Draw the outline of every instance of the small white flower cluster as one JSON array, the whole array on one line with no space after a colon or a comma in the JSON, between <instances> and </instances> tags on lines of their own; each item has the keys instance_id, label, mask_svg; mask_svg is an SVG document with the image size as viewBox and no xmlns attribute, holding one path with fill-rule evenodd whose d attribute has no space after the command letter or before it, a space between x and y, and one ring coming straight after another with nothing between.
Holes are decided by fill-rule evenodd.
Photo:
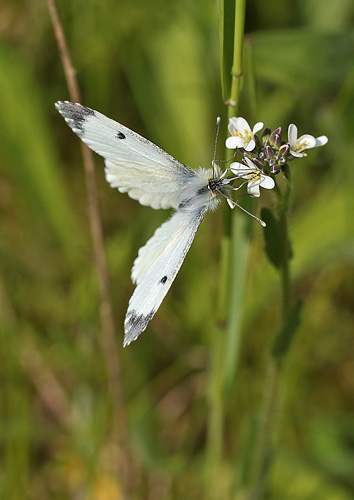
<instances>
[{"instance_id":1,"label":"small white flower cluster","mask_svg":"<svg viewBox=\"0 0 354 500\"><path fill-rule=\"evenodd\" d=\"M268 175L270 174L275 175L285 168L288 162L297 157L301 157L306 156L305 150L325 145L328 141L327 136L321 136L316 138L308 134L303 135L297 139L297 128L294 124L290 124L288 128L288 141L282 141L281 136L281 127L277 127L273 132L267 127L260 138L255 134L265 126L262 122L257 122L252 130L245 118L239 117L234 117L230 119L228 128L231 135L226 141L226 147L235 150L235 155L238 154L242 156L242 163L236 162L231 163L229 168L235 174L236 178L241 178L246 180L247 184L247 191L249 195L256 197L260 197L260 187L267 189L272 189L275 185L274 178Z\"/></svg>"}]
</instances>

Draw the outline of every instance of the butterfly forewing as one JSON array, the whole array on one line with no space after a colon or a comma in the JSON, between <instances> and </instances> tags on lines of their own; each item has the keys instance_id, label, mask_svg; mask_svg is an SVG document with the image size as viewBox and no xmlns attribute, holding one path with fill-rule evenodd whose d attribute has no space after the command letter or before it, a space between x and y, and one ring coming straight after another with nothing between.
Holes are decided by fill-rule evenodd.
<instances>
[{"instance_id":1,"label":"butterfly forewing","mask_svg":"<svg viewBox=\"0 0 354 500\"><path fill-rule=\"evenodd\" d=\"M105 169L107 181L121 192L127 192L132 198L137 200L143 205L147 205L153 208L177 208L183 200L184 191L196 175L194 171L146 139L126 127L96 111L76 103L59 101L55 106L75 133L94 151L105 158Z\"/></svg>"}]
</instances>

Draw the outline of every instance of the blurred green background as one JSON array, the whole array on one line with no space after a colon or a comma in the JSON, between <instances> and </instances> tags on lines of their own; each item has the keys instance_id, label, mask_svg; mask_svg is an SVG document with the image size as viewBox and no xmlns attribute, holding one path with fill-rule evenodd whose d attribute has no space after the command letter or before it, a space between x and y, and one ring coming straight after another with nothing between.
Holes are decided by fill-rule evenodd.
<instances>
[{"instance_id":1,"label":"blurred green background","mask_svg":"<svg viewBox=\"0 0 354 500\"><path fill-rule=\"evenodd\" d=\"M121 434L118 441L112 430L112 401L108 390L105 359L100 342L99 300L87 214L87 200L79 141L54 109L54 102L69 97L45 0L1 0L0 15L0 499L75 499L112 500L123 498L123 488L131 499L203 499L208 383L218 281L222 215L225 206L206 217L176 281L146 332L130 348L122 349L124 316L133 287L129 272L138 250L169 213L144 207L108 186L104 178L103 161L97 157L97 179L121 369L121 380L128 426L115 421ZM281 410L278 423L276 456L271 468L268 498L275 500L348 500L354 498L354 289L353 161L354 139L354 3L349 0L272 0L261 2L247 2L246 33L251 40L252 58L246 56L240 113L251 121L263 121L271 128L281 125L286 134L287 124L296 123L300 133L329 136L328 146L312 151L304 161L292 163L294 187L291 222L294 256L292 263L296 296L304 300L302 322L285 367ZM217 5L211 0L168 2L161 0L58 0L58 7L81 88L83 103L129 126L193 167L211 165L216 116L227 116L221 97ZM242 498L242 493L231 486L238 480L247 426L259 409L268 351L279 321L279 278L263 254L262 229L255 224L248 265L240 365L225 406L225 456L219 498ZM253 66L256 78L256 103L248 68ZM272 192L263 197L271 206Z\"/></svg>"}]
</instances>

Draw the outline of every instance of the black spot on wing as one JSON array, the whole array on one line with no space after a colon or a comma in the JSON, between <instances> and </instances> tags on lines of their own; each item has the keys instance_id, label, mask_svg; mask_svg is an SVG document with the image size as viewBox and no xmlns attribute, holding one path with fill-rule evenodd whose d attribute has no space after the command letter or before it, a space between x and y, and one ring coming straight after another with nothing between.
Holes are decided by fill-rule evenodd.
<instances>
[{"instance_id":1,"label":"black spot on wing","mask_svg":"<svg viewBox=\"0 0 354 500\"><path fill-rule=\"evenodd\" d=\"M160 283L165 284L167 280L167 276L163 276L165 277L161 278Z\"/></svg>"},{"instance_id":2,"label":"black spot on wing","mask_svg":"<svg viewBox=\"0 0 354 500\"><path fill-rule=\"evenodd\" d=\"M56 103L56 107L62 115L72 129L75 129L75 131L79 136L83 136L85 131L84 126L88 116L91 116L95 114L93 110L80 104L66 101L60 101Z\"/></svg>"},{"instance_id":3,"label":"black spot on wing","mask_svg":"<svg viewBox=\"0 0 354 500\"><path fill-rule=\"evenodd\" d=\"M143 314L137 314L137 311L133 310L127 314L125 321L125 333L123 346L125 347L135 340L136 340L139 335L144 331L154 315L156 311L152 310L151 312L145 315Z\"/></svg>"},{"instance_id":4,"label":"black spot on wing","mask_svg":"<svg viewBox=\"0 0 354 500\"><path fill-rule=\"evenodd\" d=\"M117 138L120 139L125 139L126 137L123 133L119 131L117 134Z\"/></svg>"}]
</instances>

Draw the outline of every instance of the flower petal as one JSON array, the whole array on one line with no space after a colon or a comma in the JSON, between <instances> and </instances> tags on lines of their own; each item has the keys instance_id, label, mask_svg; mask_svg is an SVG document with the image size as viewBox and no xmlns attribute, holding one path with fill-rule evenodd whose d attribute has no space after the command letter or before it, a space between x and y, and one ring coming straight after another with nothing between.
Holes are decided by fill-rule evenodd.
<instances>
[{"instance_id":1,"label":"flower petal","mask_svg":"<svg viewBox=\"0 0 354 500\"><path fill-rule=\"evenodd\" d=\"M244 157L245 161L246 161L249 168L253 171L256 171L260 170L258 168L253 162L250 158L246 157Z\"/></svg>"},{"instance_id":2,"label":"flower petal","mask_svg":"<svg viewBox=\"0 0 354 500\"><path fill-rule=\"evenodd\" d=\"M230 170L237 176L244 178L248 178L252 173L249 167L248 166L237 162L233 162L230 166Z\"/></svg>"},{"instance_id":3,"label":"flower petal","mask_svg":"<svg viewBox=\"0 0 354 500\"><path fill-rule=\"evenodd\" d=\"M297 152L291 149L290 148L290 152L292 156L297 157L299 158L304 156L304 153Z\"/></svg>"},{"instance_id":4,"label":"flower petal","mask_svg":"<svg viewBox=\"0 0 354 500\"><path fill-rule=\"evenodd\" d=\"M316 143L315 147L323 146L323 145L327 144L328 140L328 137L324 135L316 138Z\"/></svg>"},{"instance_id":5,"label":"flower petal","mask_svg":"<svg viewBox=\"0 0 354 500\"><path fill-rule=\"evenodd\" d=\"M259 180L250 181L247 185L247 193L254 197L259 197L260 195L260 190L259 188L260 184L260 180L258 179Z\"/></svg>"},{"instance_id":6,"label":"flower petal","mask_svg":"<svg viewBox=\"0 0 354 500\"><path fill-rule=\"evenodd\" d=\"M306 135L302 135L298 140L298 144L301 146L304 146L304 149L310 149L316 146L316 140L313 136L309 134L304 134Z\"/></svg>"},{"instance_id":7,"label":"flower petal","mask_svg":"<svg viewBox=\"0 0 354 500\"><path fill-rule=\"evenodd\" d=\"M288 141L290 145L291 146L295 146L297 141L297 129L296 125L292 124L290 124L288 128Z\"/></svg>"},{"instance_id":8,"label":"flower petal","mask_svg":"<svg viewBox=\"0 0 354 500\"><path fill-rule=\"evenodd\" d=\"M244 147L246 151L253 151L255 147L255 145L256 145L254 140L252 138Z\"/></svg>"},{"instance_id":9,"label":"flower petal","mask_svg":"<svg viewBox=\"0 0 354 500\"><path fill-rule=\"evenodd\" d=\"M264 125L263 122L258 122L254 125L253 130L253 134L257 133L258 131L262 129Z\"/></svg>"},{"instance_id":10,"label":"flower petal","mask_svg":"<svg viewBox=\"0 0 354 500\"><path fill-rule=\"evenodd\" d=\"M244 147L245 143L244 138L232 136L227 138L225 143L226 147L226 148L231 149L241 148Z\"/></svg>"},{"instance_id":11,"label":"flower petal","mask_svg":"<svg viewBox=\"0 0 354 500\"><path fill-rule=\"evenodd\" d=\"M261 181L260 185L262 188L269 189L273 189L275 185L275 183L274 179L269 176L268 176L261 174Z\"/></svg>"},{"instance_id":12,"label":"flower petal","mask_svg":"<svg viewBox=\"0 0 354 500\"><path fill-rule=\"evenodd\" d=\"M229 119L229 123L228 128L229 132L233 135L237 132L237 118L235 117L233 117Z\"/></svg>"},{"instance_id":13,"label":"flower petal","mask_svg":"<svg viewBox=\"0 0 354 500\"><path fill-rule=\"evenodd\" d=\"M240 117L239 117L237 118L236 119L236 127L239 132L243 135L245 134L245 130L247 132L251 132L251 129L248 123L244 118Z\"/></svg>"}]
</instances>

